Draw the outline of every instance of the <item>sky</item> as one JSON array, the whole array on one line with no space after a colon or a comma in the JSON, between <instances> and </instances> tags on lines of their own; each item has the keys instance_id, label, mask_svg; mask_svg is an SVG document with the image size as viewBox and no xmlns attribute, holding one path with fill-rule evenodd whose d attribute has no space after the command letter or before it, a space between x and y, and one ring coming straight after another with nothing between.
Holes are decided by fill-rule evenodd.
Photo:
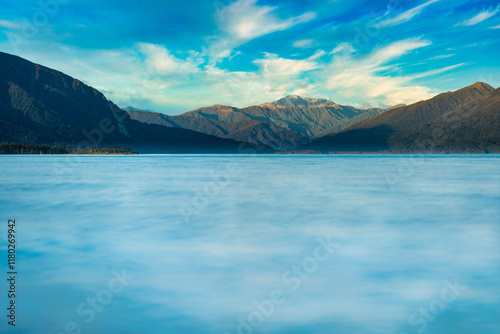
<instances>
[{"instance_id":1,"label":"sky","mask_svg":"<svg viewBox=\"0 0 500 334\"><path fill-rule=\"evenodd\" d=\"M215 104L243 107L275 100L290 94L328 99L337 103L362 108L391 106L402 103L409 104L482 81L497 88L500 84L500 68L498 62L500 51L500 1L457 0L386 1L346 0L279 0L194 1L109 0L104 2L95 0L0 0L0 50L61 71L97 88L120 107L132 106L168 114L176 114Z\"/></svg>"}]
</instances>

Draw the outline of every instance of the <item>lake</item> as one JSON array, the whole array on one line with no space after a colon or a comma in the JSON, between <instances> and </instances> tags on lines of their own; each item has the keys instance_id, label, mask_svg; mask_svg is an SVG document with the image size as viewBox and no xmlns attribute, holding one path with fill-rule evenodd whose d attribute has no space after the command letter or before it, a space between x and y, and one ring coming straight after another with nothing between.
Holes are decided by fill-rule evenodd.
<instances>
[{"instance_id":1,"label":"lake","mask_svg":"<svg viewBox=\"0 0 500 334\"><path fill-rule=\"evenodd\" d=\"M8 325L3 311L1 333L288 333L437 333L500 333L500 156L490 155L237 155L141 155L137 156L0 156L0 197L2 273L6 275L7 219L16 219L17 259L17 314L15 331ZM2 278L1 308L7 308L7 281Z\"/></svg>"}]
</instances>

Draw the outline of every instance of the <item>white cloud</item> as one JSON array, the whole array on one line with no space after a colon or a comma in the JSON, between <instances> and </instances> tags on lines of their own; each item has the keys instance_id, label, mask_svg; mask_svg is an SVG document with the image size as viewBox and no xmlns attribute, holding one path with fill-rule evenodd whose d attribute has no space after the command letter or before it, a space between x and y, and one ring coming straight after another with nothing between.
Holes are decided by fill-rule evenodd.
<instances>
[{"instance_id":1,"label":"white cloud","mask_svg":"<svg viewBox=\"0 0 500 334\"><path fill-rule=\"evenodd\" d=\"M496 26L494 26L489 29L500 29L500 25Z\"/></svg>"},{"instance_id":2,"label":"white cloud","mask_svg":"<svg viewBox=\"0 0 500 334\"><path fill-rule=\"evenodd\" d=\"M253 39L275 32L285 30L295 25L309 21L315 18L316 14L312 12L308 12L296 17L292 17L287 19L281 19L273 13L278 7L262 6L257 5L257 0L237 0L229 5L218 10L216 15L216 19L220 32L218 37L214 39L212 44L209 48L210 57L216 60L225 58L231 55L233 49Z\"/></svg>"},{"instance_id":3,"label":"white cloud","mask_svg":"<svg viewBox=\"0 0 500 334\"><path fill-rule=\"evenodd\" d=\"M352 43L346 42L338 44L338 46L332 50L331 54L336 54L341 52L346 53L353 53L355 50L352 45Z\"/></svg>"},{"instance_id":4,"label":"white cloud","mask_svg":"<svg viewBox=\"0 0 500 334\"><path fill-rule=\"evenodd\" d=\"M276 55L272 54L265 54L265 58L256 60L252 63L258 65L264 76L272 78L287 76L288 77L297 75L318 68L320 65L313 60L322 55L322 53L318 53L307 59L303 60L298 60L281 58Z\"/></svg>"},{"instance_id":5,"label":"white cloud","mask_svg":"<svg viewBox=\"0 0 500 334\"><path fill-rule=\"evenodd\" d=\"M392 43L388 45L373 52L366 60L365 64L371 66L376 66L387 62L407 54L416 49L418 49L432 44L430 41L419 38L412 38Z\"/></svg>"},{"instance_id":6,"label":"white cloud","mask_svg":"<svg viewBox=\"0 0 500 334\"><path fill-rule=\"evenodd\" d=\"M0 20L0 27L7 28L7 29L16 30L21 29L22 25L19 23L14 21L4 20Z\"/></svg>"},{"instance_id":7,"label":"white cloud","mask_svg":"<svg viewBox=\"0 0 500 334\"><path fill-rule=\"evenodd\" d=\"M430 5L439 1L440 0L432 0L425 3L407 11L400 14L393 18L382 21L380 24L381 27L394 26L410 21L412 18L421 13L424 9Z\"/></svg>"},{"instance_id":8,"label":"white cloud","mask_svg":"<svg viewBox=\"0 0 500 334\"><path fill-rule=\"evenodd\" d=\"M463 66L465 65L465 63L461 63L459 64L453 65L438 69L434 70L430 70L425 72L423 72L410 76L411 79L416 79L430 76L439 74L450 71Z\"/></svg>"},{"instance_id":9,"label":"white cloud","mask_svg":"<svg viewBox=\"0 0 500 334\"><path fill-rule=\"evenodd\" d=\"M439 55L428 59L429 61L432 60L437 60L449 58L453 56L455 56L455 54L448 54L444 55Z\"/></svg>"},{"instance_id":10,"label":"white cloud","mask_svg":"<svg viewBox=\"0 0 500 334\"><path fill-rule=\"evenodd\" d=\"M329 76L326 80L327 86L334 94L350 100L363 101L375 106L390 105L395 105L401 103L407 104L430 98L434 95L428 87L416 85L411 85L411 80L434 74L430 72L415 77L407 76L396 76L380 75L379 73L388 68L385 64L395 59L405 55L417 49L430 45L430 41L423 40L419 38L413 38L392 43L386 46L373 51L370 55L356 57L351 54L344 54L343 57L335 57L328 69Z\"/></svg>"},{"instance_id":11,"label":"white cloud","mask_svg":"<svg viewBox=\"0 0 500 334\"><path fill-rule=\"evenodd\" d=\"M151 71L161 74L184 73L184 74L197 72L199 70L198 66L204 61L200 58L193 58L191 57L186 60L179 59L174 56L163 46L153 44L139 43L138 46L139 52L146 56L146 64Z\"/></svg>"},{"instance_id":12,"label":"white cloud","mask_svg":"<svg viewBox=\"0 0 500 334\"><path fill-rule=\"evenodd\" d=\"M316 41L313 39L304 39L302 40L298 40L293 43L293 47L298 48L310 48L314 45Z\"/></svg>"},{"instance_id":13,"label":"white cloud","mask_svg":"<svg viewBox=\"0 0 500 334\"><path fill-rule=\"evenodd\" d=\"M283 20L272 14L278 7L260 6L256 4L257 0L238 0L219 11L218 16L219 25L222 30L242 40L250 40L273 32L287 29L296 24L306 22L316 17L315 13L306 13L297 17L294 17Z\"/></svg>"},{"instance_id":14,"label":"white cloud","mask_svg":"<svg viewBox=\"0 0 500 334\"><path fill-rule=\"evenodd\" d=\"M500 9L500 5L495 8L496 9L490 8L491 9L481 11L480 13L469 19L459 23L455 25L458 26L472 26L482 22L492 17L497 14Z\"/></svg>"}]
</instances>

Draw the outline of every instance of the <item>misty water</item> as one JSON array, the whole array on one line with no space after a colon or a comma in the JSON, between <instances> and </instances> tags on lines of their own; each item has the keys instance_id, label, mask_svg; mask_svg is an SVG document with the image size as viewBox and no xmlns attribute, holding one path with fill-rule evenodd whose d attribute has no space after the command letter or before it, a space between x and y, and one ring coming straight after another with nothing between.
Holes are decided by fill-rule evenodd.
<instances>
[{"instance_id":1,"label":"misty water","mask_svg":"<svg viewBox=\"0 0 500 334\"><path fill-rule=\"evenodd\" d=\"M376 155L344 155L195 156L155 155L147 156L0 156L0 201L2 270L5 274L7 219L17 219L18 316L15 330L6 325L5 316L0 325L1 333L132 333L471 333L500 333L500 157L491 155L434 155L418 156ZM2 278L0 294L4 297L8 283ZM1 297L3 311L7 307L6 298Z\"/></svg>"}]
</instances>

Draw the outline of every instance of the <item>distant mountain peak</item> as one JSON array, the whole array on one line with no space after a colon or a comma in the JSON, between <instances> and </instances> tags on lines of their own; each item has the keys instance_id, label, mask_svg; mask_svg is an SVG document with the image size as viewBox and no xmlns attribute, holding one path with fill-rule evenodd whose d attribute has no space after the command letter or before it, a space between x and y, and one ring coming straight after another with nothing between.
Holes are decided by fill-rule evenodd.
<instances>
[{"instance_id":1,"label":"distant mountain peak","mask_svg":"<svg viewBox=\"0 0 500 334\"><path fill-rule=\"evenodd\" d=\"M295 106L300 105L307 105L307 103L305 99L297 95L288 95L282 98L277 101L271 102L273 104L286 106L295 105Z\"/></svg>"},{"instance_id":2,"label":"distant mountain peak","mask_svg":"<svg viewBox=\"0 0 500 334\"><path fill-rule=\"evenodd\" d=\"M314 107L332 107L337 105L333 102L322 98L308 98L302 97L298 95L292 94L293 95L288 95L276 101L265 103L260 106L264 107L273 108L291 107L289 106L309 108Z\"/></svg>"},{"instance_id":3,"label":"distant mountain peak","mask_svg":"<svg viewBox=\"0 0 500 334\"><path fill-rule=\"evenodd\" d=\"M494 89L493 87L486 83L482 82L476 82L476 83L468 87L471 88L484 88L488 90L493 91Z\"/></svg>"},{"instance_id":4,"label":"distant mountain peak","mask_svg":"<svg viewBox=\"0 0 500 334\"><path fill-rule=\"evenodd\" d=\"M221 111L230 112L235 110L235 107L224 105L217 104L211 107L216 108L220 110Z\"/></svg>"},{"instance_id":5,"label":"distant mountain peak","mask_svg":"<svg viewBox=\"0 0 500 334\"><path fill-rule=\"evenodd\" d=\"M437 99L445 97L446 98L455 96L466 96L473 97L479 94L484 96L488 95L494 91L495 89L487 83L481 82L477 82L472 85L463 88L453 92L449 91L436 96Z\"/></svg>"}]
</instances>

